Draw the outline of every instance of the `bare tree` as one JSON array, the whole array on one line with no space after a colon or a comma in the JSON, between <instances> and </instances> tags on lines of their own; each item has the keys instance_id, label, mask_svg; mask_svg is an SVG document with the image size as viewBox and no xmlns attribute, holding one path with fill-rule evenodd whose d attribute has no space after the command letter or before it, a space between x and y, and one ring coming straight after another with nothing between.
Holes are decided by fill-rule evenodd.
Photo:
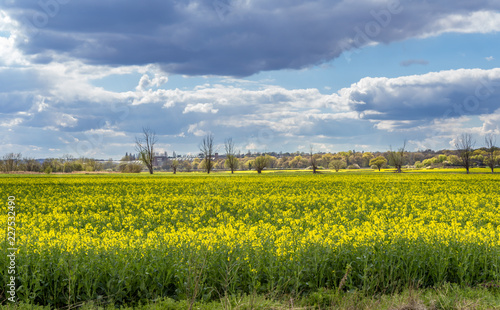
<instances>
[{"instance_id":1,"label":"bare tree","mask_svg":"<svg viewBox=\"0 0 500 310\"><path fill-rule=\"evenodd\" d=\"M235 169L237 169L239 163L235 153L234 144L232 138L228 138L230 139L226 139L224 144L226 153L226 157L225 166L230 168L231 169L231 173L233 174Z\"/></svg>"},{"instance_id":2,"label":"bare tree","mask_svg":"<svg viewBox=\"0 0 500 310\"><path fill-rule=\"evenodd\" d=\"M402 167L404 163L404 159L406 143L406 140L405 140L402 147L395 151L392 150L392 146L388 152L389 161L396 169L397 173L401 173L402 171Z\"/></svg>"},{"instance_id":3,"label":"bare tree","mask_svg":"<svg viewBox=\"0 0 500 310\"><path fill-rule=\"evenodd\" d=\"M467 133L463 133L460 137L458 137L455 143L455 146L458 152L459 162L460 160L460 165L466 169L466 173L469 174L469 170L472 164L472 157L474 149L475 142L471 134Z\"/></svg>"},{"instance_id":4,"label":"bare tree","mask_svg":"<svg viewBox=\"0 0 500 310\"><path fill-rule=\"evenodd\" d=\"M208 175L214 167L213 158L212 158L214 154L214 138L213 134L207 134L203 139L199 147L200 151L202 152L204 156L204 160L203 167L207 172Z\"/></svg>"},{"instance_id":5,"label":"bare tree","mask_svg":"<svg viewBox=\"0 0 500 310\"><path fill-rule=\"evenodd\" d=\"M14 171L16 171L21 161L22 157L21 158L21 153L9 153L3 156L3 161L2 170L7 173Z\"/></svg>"},{"instance_id":6,"label":"bare tree","mask_svg":"<svg viewBox=\"0 0 500 310\"><path fill-rule=\"evenodd\" d=\"M139 138L136 137L136 149L139 154L139 159L148 169L150 174L153 174L154 154L154 146L157 142L156 134L153 130L148 127L143 128L143 135Z\"/></svg>"},{"instance_id":7,"label":"bare tree","mask_svg":"<svg viewBox=\"0 0 500 310\"><path fill-rule=\"evenodd\" d=\"M495 155L496 149L497 151L496 142L496 137L492 134L490 134L485 137L485 141L488 154L488 159L487 163L490 168L492 173L494 173L494 169L497 161Z\"/></svg>"},{"instance_id":8,"label":"bare tree","mask_svg":"<svg viewBox=\"0 0 500 310\"><path fill-rule=\"evenodd\" d=\"M315 174L317 173L318 165L319 154L314 154L313 151L313 147L314 146L310 145L310 163L313 170L313 174Z\"/></svg>"}]
</instances>

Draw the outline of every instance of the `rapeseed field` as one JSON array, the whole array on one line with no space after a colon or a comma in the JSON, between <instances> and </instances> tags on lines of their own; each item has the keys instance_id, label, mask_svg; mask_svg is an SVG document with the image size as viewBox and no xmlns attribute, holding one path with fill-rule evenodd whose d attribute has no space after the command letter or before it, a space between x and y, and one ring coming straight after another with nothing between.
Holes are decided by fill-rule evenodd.
<instances>
[{"instance_id":1,"label":"rapeseed field","mask_svg":"<svg viewBox=\"0 0 500 310\"><path fill-rule=\"evenodd\" d=\"M338 288L343 278L342 290L361 290L368 293L393 292L412 286L428 287L448 282L471 285L500 279L500 176L485 174L443 174L427 172L419 174L348 173L312 175L304 174L177 175L148 176L144 175L14 176L0 177L0 192L6 204L9 196L15 196L17 253L16 270L17 296L21 301L54 306L60 306L104 298L112 299L117 305L149 301L162 297L210 300L225 295L259 293L307 294L323 288ZM8 281L8 240L2 240L0 262L3 288Z\"/></svg>"}]
</instances>

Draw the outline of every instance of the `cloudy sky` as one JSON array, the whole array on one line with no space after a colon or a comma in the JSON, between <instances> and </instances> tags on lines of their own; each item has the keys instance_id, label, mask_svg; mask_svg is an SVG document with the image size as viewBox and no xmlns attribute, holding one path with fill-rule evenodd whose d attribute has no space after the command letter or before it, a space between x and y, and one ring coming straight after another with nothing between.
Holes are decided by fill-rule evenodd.
<instances>
[{"instance_id":1,"label":"cloudy sky","mask_svg":"<svg viewBox=\"0 0 500 310\"><path fill-rule=\"evenodd\" d=\"M451 148L455 137L464 132L473 133L481 147L486 133L500 135L500 0L287 0L151 0L145 1L101 0L0 0L0 153L17 152L33 157L59 157L65 154L119 159L126 152L134 151L134 140L147 125L157 132L159 150L180 153L197 152L199 143L205 134L212 132L218 145L231 136L240 151L308 151L311 144L316 151L383 150L401 145L406 139L410 150Z\"/></svg>"}]
</instances>

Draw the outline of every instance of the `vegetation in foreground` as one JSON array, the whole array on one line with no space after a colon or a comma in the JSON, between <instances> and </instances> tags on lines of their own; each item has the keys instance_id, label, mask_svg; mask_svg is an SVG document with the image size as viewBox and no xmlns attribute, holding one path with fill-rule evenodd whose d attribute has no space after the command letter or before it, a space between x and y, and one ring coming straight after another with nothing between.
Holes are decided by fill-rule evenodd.
<instances>
[{"instance_id":1,"label":"vegetation in foreground","mask_svg":"<svg viewBox=\"0 0 500 310\"><path fill-rule=\"evenodd\" d=\"M269 295L253 295L225 296L217 300L206 302L195 301L192 305L188 300L177 301L170 298L160 298L145 304L140 304L133 307L123 307L119 309L155 310L159 309L172 310L183 310L187 309L212 310L246 309L287 310L327 309L344 310L429 310L447 309L474 310L485 310L500 309L500 289L493 285L482 285L474 288L466 287L460 287L454 284L445 283L439 287L423 289L406 289L402 292L389 295L383 295L368 296L358 291L342 291L322 289L307 296L298 298L293 296L270 297ZM107 310L116 309L111 298L107 299L101 299L71 305L65 309L78 308L82 310ZM3 309L32 310L47 310L51 307L23 303L9 304L2 307Z\"/></svg>"},{"instance_id":2,"label":"vegetation in foreground","mask_svg":"<svg viewBox=\"0 0 500 310\"><path fill-rule=\"evenodd\" d=\"M398 293L409 287L447 287L445 283L453 283L465 287L498 282L500 277L500 176L496 174L369 174L297 174L233 175L124 176L118 175L92 176L11 176L0 179L1 197L16 196L18 229L17 296L22 303L58 307L69 307L90 301L109 300L115 306L149 304L154 300L181 307L201 302L206 306L219 305L225 300L250 300L251 296L260 296L258 300L274 300L277 310L289 301L274 296L291 296L293 300L314 306L314 299L346 291L369 296ZM7 243L1 245L0 266L2 287L6 287Z\"/></svg>"}]
</instances>

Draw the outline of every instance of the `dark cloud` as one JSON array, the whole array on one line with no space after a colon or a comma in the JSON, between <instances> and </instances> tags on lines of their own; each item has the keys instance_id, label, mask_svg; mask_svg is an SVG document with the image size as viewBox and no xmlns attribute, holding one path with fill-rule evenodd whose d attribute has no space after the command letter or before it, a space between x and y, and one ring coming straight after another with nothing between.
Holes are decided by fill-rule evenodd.
<instances>
[{"instance_id":1,"label":"dark cloud","mask_svg":"<svg viewBox=\"0 0 500 310\"><path fill-rule=\"evenodd\" d=\"M421 122L429 122L435 119L443 118L444 119L475 115L489 114L500 108L500 69L485 70L475 69L461 69L387 79L389 78L365 78L349 88L340 91L340 98L349 101L353 109L359 112L363 118L372 120L415 121L411 126L421 125Z\"/></svg>"},{"instance_id":2,"label":"dark cloud","mask_svg":"<svg viewBox=\"0 0 500 310\"><path fill-rule=\"evenodd\" d=\"M500 9L500 2L491 0L468 1L401 1L393 0L382 3L378 1L364 0L355 2L326 0L304 1L276 1L208 0L174 1L152 0L146 2L109 0L66 1L58 0L36 1L21 0L17 1L6 0L3 5L9 14L23 25L28 39L19 38L18 45L25 53L35 55L38 62L47 62L56 55L63 55L80 59L92 64L121 65L142 65L152 63L160 64L164 70L173 73L193 75L207 74L218 75L249 76L260 71L289 68L296 69L322 63L339 56L342 52L355 50L373 42L387 43L408 38L436 34L446 31L470 30L468 19L474 12L494 11Z\"/></svg>"},{"instance_id":3,"label":"dark cloud","mask_svg":"<svg viewBox=\"0 0 500 310\"><path fill-rule=\"evenodd\" d=\"M413 65L427 65L430 63L426 60L420 59L412 59L408 60L402 61L400 63L401 66L406 67Z\"/></svg>"}]
</instances>

